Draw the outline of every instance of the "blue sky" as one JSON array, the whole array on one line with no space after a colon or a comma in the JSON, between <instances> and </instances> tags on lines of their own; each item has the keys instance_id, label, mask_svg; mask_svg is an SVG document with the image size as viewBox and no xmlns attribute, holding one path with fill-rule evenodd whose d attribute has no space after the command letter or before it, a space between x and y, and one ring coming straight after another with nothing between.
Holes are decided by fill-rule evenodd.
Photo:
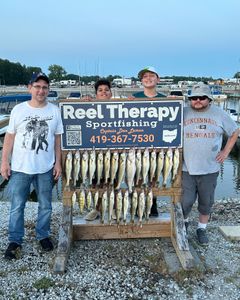
<instances>
[{"instance_id":1,"label":"blue sky","mask_svg":"<svg viewBox=\"0 0 240 300\"><path fill-rule=\"evenodd\" d=\"M188 76L211 76L215 78L231 78L240 68L240 40L239 36L240 28L240 0L150 0L146 1L136 0L106 1L92 0L85 1L75 0L61 1L53 0L29 1L9 0L1 2L0 35L0 58L23 64L27 66L40 66L44 72L48 73L48 67L52 64L59 64L69 73L84 75L97 75L104 76L117 74L127 77L136 76L139 70L148 65L155 66L161 76L183 75Z\"/></svg>"}]
</instances>

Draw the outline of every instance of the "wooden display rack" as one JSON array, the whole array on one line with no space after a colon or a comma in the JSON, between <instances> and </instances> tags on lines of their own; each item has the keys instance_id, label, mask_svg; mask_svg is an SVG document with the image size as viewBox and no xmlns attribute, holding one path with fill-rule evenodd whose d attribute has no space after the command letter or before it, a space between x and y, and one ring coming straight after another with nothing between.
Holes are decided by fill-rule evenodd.
<instances>
[{"instance_id":1,"label":"wooden display rack","mask_svg":"<svg viewBox=\"0 0 240 300\"><path fill-rule=\"evenodd\" d=\"M176 180L175 181L171 188L152 188L154 196L167 196L171 198L171 214L166 214L160 213L158 218L151 218L140 227L138 223L124 225L124 224L117 225L116 222L110 225L106 223L102 225L99 219L90 222L81 217L73 217L72 196L74 191L79 191L79 189L70 188L70 190L63 189L63 207L62 222L60 226L58 247L54 265L54 272L63 274L66 270L67 262L71 247L72 241L87 240L112 239L147 238L153 238L170 237L178 257L184 269L190 269L193 265L193 257L189 249L180 201L181 191L181 177L182 151L180 148L180 163ZM62 159L64 163L67 152L63 150ZM99 189L100 195L104 190ZM65 181L63 178L63 188L65 185Z\"/></svg>"},{"instance_id":2,"label":"wooden display rack","mask_svg":"<svg viewBox=\"0 0 240 300\"><path fill-rule=\"evenodd\" d=\"M170 213L166 214L160 213L158 218L150 218L148 222L144 221L141 227L138 223L118 224L114 223L110 225L107 223L102 224L99 219L90 222L85 220L83 216L73 217L72 196L74 191L79 192L79 188L71 186L67 189L65 188L66 180L63 176L63 207L62 220L59 231L59 237L57 253L54 264L54 272L63 274L66 270L67 261L71 249L71 245L74 241L85 240L114 239L153 238L157 238L166 237L170 238L175 249L177 255L184 269L192 268L194 260L189 250L189 246L186 234L182 210L180 202L181 191L182 150L180 146L180 162L177 175L171 187L157 187L153 186L152 190L155 197L160 196L168 196L171 200L171 206ZM70 115L74 119L74 107L78 108L78 114L84 113L82 101L69 102L63 99L62 109L64 105L73 106L65 113ZM161 102L168 101L167 104L171 102L170 106L174 107L173 100L163 98L162 101L155 99L148 100L148 104L144 103L145 99L137 99L144 102L140 105L153 105L154 101L158 102L158 107L161 107ZM64 170L66 156L69 149L63 146L62 155L62 165ZM119 100L110 99L109 103L119 102L120 101L124 102L127 99L117 99ZM80 119L72 125L73 128L80 127ZM101 197L103 191L103 187L92 187L98 189ZM71 119L69 124L67 119L65 125L71 126ZM178 120L178 127L182 121ZM99 100L95 105L99 106ZM141 189L139 184L138 193ZM80 150L83 150L83 145ZM94 107L94 101L92 104ZM130 106L133 104L127 104ZM67 126L64 128L67 130ZM125 102L125 107L127 106Z\"/></svg>"}]
</instances>

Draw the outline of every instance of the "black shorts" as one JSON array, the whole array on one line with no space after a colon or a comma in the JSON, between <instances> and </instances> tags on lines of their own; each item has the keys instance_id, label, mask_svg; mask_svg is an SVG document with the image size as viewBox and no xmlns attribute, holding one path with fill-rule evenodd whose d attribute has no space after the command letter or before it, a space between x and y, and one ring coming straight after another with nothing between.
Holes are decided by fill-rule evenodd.
<instances>
[{"instance_id":1,"label":"black shorts","mask_svg":"<svg viewBox=\"0 0 240 300\"><path fill-rule=\"evenodd\" d=\"M191 210L194 203L198 198L198 211L203 215L208 215L212 212L212 208L214 201L214 196L215 190L217 183L217 179L219 172L203 175L191 175L187 172L182 171L182 194L181 201L183 212L184 218L187 218Z\"/></svg>"}]
</instances>

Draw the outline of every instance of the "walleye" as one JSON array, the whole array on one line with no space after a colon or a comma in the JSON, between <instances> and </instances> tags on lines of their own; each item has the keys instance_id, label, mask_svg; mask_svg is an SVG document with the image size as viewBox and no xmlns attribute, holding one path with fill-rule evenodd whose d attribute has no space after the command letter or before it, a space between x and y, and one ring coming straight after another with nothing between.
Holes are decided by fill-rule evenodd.
<instances>
[{"instance_id":1,"label":"walleye","mask_svg":"<svg viewBox=\"0 0 240 300\"><path fill-rule=\"evenodd\" d=\"M176 147L174 151L173 162L173 168L172 177L172 181L174 181L176 177L178 172L179 162L179 149L177 148Z\"/></svg>"},{"instance_id":2,"label":"walleye","mask_svg":"<svg viewBox=\"0 0 240 300\"><path fill-rule=\"evenodd\" d=\"M104 219L107 206L108 199L107 190L105 190L102 196L101 203L101 221L104 225Z\"/></svg>"},{"instance_id":3,"label":"walleye","mask_svg":"<svg viewBox=\"0 0 240 300\"><path fill-rule=\"evenodd\" d=\"M85 206L85 191L82 189L81 188L79 195L79 205L80 213L82 213Z\"/></svg>"},{"instance_id":4,"label":"walleye","mask_svg":"<svg viewBox=\"0 0 240 300\"><path fill-rule=\"evenodd\" d=\"M108 149L104 156L104 183L107 184L108 182L109 177L110 179L110 164L111 154L110 149Z\"/></svg>"},{"instance_id":5,"label":"walleye","mask_svg":"<svg viewBox=\"0 0 240 300\"><path fill-rule=\"evenodd\" d=\"M82 183L85 185L86 180L87 176L88 168L88 164L89 156L87 151L85 150L82 156L81 165L81 171Z\"/></svg>"},{"instance_id":6,"label":"walleye","mask_svg":"<svg viewBox=\"0 0 240 300\"><path fill-rule=\"evenodd\" d=\"M151 211L151 209L153 202L153 193L151 189L148 191L146 202L146 218L147 222L149 220L149 216Z\"/></svg>"},{"instance_id":7,"label":"walleye","mask_svg":"<svg viewBox=\"0 0 240 300\"><path fill-rule=\"evenodd\" d=\"M142 156L141 151L142 150L138 149L136 155L136 182L135 180L137 186L139 183L140 178L141 180L141 176L142 162Z\"/></svg>"},{"instance_id":8,"label":"walleye","mask_svg":"<svg viewBox=\"0 0 240 300\"><path fill-rule=\"evenodd\" d=\"M92 194L90 189L87 194L87 209L90 210L92 203Z\"/></svg>"},{"instance_id":9,"label":"walleye","mask_svg":"<svg viewBox=\"0 0 240 300\"><path fill-rule=\"evenodd\" d=\"M138 194L136 188L133 192L131 202L131 222L134 223L134 221L136 213L138 202Z\"/></svg>"},{"instance_id":10,"label":"walleye","mask_svg":"<svg viewBox=\"0 0 240 300\"><path fill-rule=\"evenodd\" d=\"M118 180L117 184L116 189L119 189L124 178L125 173L126 169L126 153L125 151L120 154L119 162L118 173Z\"/></svg>"},{"instance_id":11,"label":"walleye","mask_svg":"<svg viewBox=\"0 0 240 300\"><path fill-rule=\"evenodd\" d=\"M115 179L118 168L118 159L119 161L118 152L116 151L114 151L111 158L111 173L110 184L113 185L114 183L114 179Z\"/></svg>"},{"instance_id":12,"label":"walleye","mask_svg":"<svg viewBox=\"0 0 240 300\"><path fill-rule=\"evenodd\" d=\"M69 186L71 177L72 169L72 152L70 151L67 153L65 165L66 179L66 186Z\"/></svg>"},{"instance_id":13,"label":"walleye","mask_svg":"<svg viewBox=\"0 0 240 300\"><path fill-rule=\"evenodd\" d=\"M128 190L126 190L124 195L123 202L123 221L126 226L127 223L127 216L129 205L129 194Z\"/></svg>"},{"instance_id":14,"label":"walleye","mask_svg":"<svg viewBox=\"0 0 240 300\"><path fill-rule=\"evenodd\" d=\"M167 180L171 172L173 164L172 155L173 157L172 148L169 148L167 151L166 155L165 156L163 171L163 186L165 187L167 183Z\"/></svg>"},{"instance_id":15,"label":"walleye","mask_svg":"<svg viewBox=\"0 0 240 300\"><path fill-rule=\"evenodd\" d=\"M157 163L157 158L156 151L157 150L153 149L150 156L150 183L152 183L154 178L155 178L156 169Z\"/></svg>"},{"instance_id":16,"label":"walleye","mask_svg":"<svg viewBox=\"0 0 240 300\"><path fill-rule=\"evenodd\" d=\"M100 185L101 177L102 179L103 167L103 153L104 152L100 151L97 156L97 185Z\"/></svg>"},{"instance_id":17,"label":"walleye","mask_svg":"<svg viewBox=\"0 0 240 300\"><path fill-rule=\"evenodd\" d=\"M157 169L156 173L157 175L156 174L157 178L157 182L159 185L160 179L160 177L163 169L164 163L164 151L162 148L158 154L157 161Z\"/></svg>"},{"instance_id":18,"label":"walleye","mask_svg":"<svg viewBox=\"0 0 240 300\"><path fill-rule=\"evenodd\" d=\"M135 149L133 148L129 150L127 158L126 167L126 172L127 184L129 189L129 193L132 193L132 188L134 185L134 180L136 169L135 153Z\"/></svg>"},{"instance_id":19,"label":"walleye","mask_svg":"<svg viewBox=\"0 0 240 300\"><path fill-rule=\"evenodd\" d=\"M99 191L97 190L94 195L94 207L96 210L97 206L99 197Z\"/></svg>"},{"instance_id":20,"label":"walleye","mask_svg":"<svg viewBox=\"0 0 240 300\"><path fill-rule=\"evenodd\" d=\"M119 226L120 222L120 221L122 213L122 193L120 189L118 193L117 192L116 203L116 213L117 223Z\"/></svg>"},{"instance_id":21,"label":"walleye","mask_svg":"<svg viewBox=\"0 0 240 300\"><path fill-rule=\"evenodd\" d=\"M108 220L110 225L111 225L112 219L113 210L115 197L114 190L112 189L110 193L108 207Z\"/></svg>"},{"instance_id":22,"label":"walleye","mask_svg":"<svg viewBox=\"0 0 240 300\"><path fill-rule=\"evenodd\" d=\"M75 190L72 195L72 199L71 197L72 202L72 206L73 208L76 204L77 197L76 192Z\"/></svg>"},{"instance_id":23,"label":"walleye","mask_svg":"<svg viewBox=\"0 0 240 300\"><path fill-rule=\"evenodd\" d=\"M96 154L95 149L92 149L89 156L89 184L92 185L92 180L94 177L96 169Z\"/></svg>"},{"instance_id":24,"label":"walleye","mask_svg":"<svg viewBox=\"0 0 240 300\"><path fill-rule=\"evenodd\" d=\"M144 151L142 161L142 173L143 181L143 185L146 185L147 183L149 169L150 165L149 158L149 152L147 147Z\"/></svg>"},{"instance_id":25,"label":"walleye","mask_svg":"<svg viewBox=\"0 0 240 300\"><path fill-rule=\"evenodd\" d=\"M144 190L142 190L139 196L138 201L138 214L140 227L142 227L142 220L145 209L145 195Z\"/></svg>"},{"instance_id":26,"label":"walleye","mask_svg":"<svg viewBox=\"0 0 240 300\"><path fill-rule=\"evenodd\" d=\"M76 186L76 182L77 182L79 178L80 166L80 153L78 149L75 153L73 163L73 185Z\"/></svg>"}]
</instances>

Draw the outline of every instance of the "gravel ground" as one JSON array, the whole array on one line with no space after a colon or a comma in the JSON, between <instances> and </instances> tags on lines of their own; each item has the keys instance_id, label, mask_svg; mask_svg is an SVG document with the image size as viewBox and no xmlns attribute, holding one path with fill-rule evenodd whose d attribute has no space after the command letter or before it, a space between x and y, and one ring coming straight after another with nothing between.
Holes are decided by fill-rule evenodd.
<instances>
[{"instance_id":1,"label":"gravel ground","mask_svg":"<svg viewBox=\"0 0 240 300\"><path fill-rule=\"evenodd\" d=\"M75 242L71 250L67 266L67 272L63 275L55 275L52 270L56 249L51 253L42 253L34 237L34 223L37 213L37 204L28 201L25 212L26 226L25 241L23 245L22 258L15 261L6 261L3 256L8 243L7 238L7 232L9 208L9 203L5 201L0 202L1 219L0 230L1 245L0 276L0 299L147 299L209 299L231 299L236 300L240 299L240 242L232 242L225 240L218 229L218 225L240 225L240 199L229 199L216 202L212 219L208 227L210 242L209 246L204 248L198 245L195 239L196 221L196 208L194 209L189 230L189 241L202 264L191 270L186 271L181 268L178 261L174 263L176 256L169 238L156 239L116 240L85 241ZM60 202L53 203L52 238L57 246L58 230L61 218L62 206ZM170 271L169 266L165 260L166 256L174 258L172 264L176 266L175 271Z\"/></svg>"}]
</instances>

